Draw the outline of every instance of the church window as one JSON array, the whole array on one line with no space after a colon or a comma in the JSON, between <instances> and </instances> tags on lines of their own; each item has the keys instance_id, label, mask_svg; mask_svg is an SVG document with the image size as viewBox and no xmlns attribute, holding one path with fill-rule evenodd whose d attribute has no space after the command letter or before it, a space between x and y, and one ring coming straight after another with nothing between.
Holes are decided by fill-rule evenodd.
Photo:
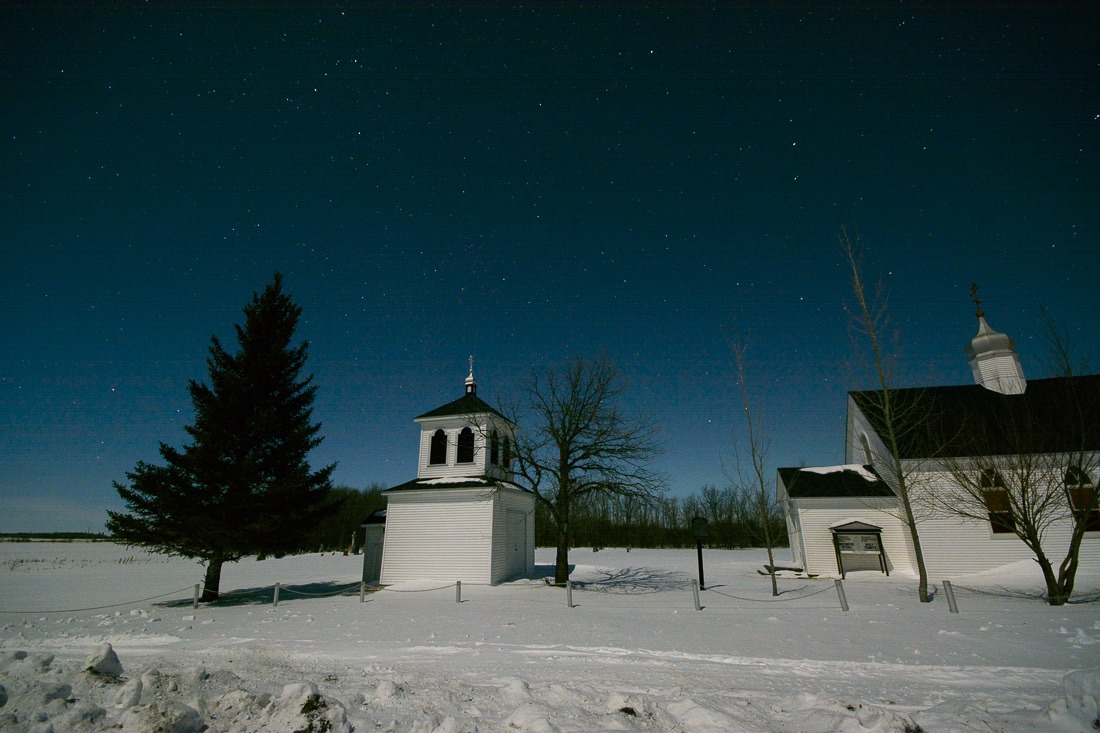
<instances>
[{"instance_id":1,"label":"church window","mask_svg":"<svg viewBox=\"0 0 1100 733\"><path fill-rule=\"evenodd\" d=\"M429 461L429 465L442 465L446 464L447 458L447 438L446 433L443 429L439 429L431 436Z\"/></svg>"},{"instance_id":2,"label":"church window","mask_svg":"<svg viewBox=\"0 0 1100 733\"><path fill-rule=\"evenodd\" d=\"M861 432L859 437L864 455L864 463L868 465L873 465L873 456L867 434Z\"/></svg>"},{"instance_id":3,"label":"church window","mask_svg":"<svg viewBox=\"0 0 1100 733\"><path fill-rule=\"evenodd\" d=\"M993 534L1004 534L1015 533L1015 521L1012 514L1010 498L1002 476L994 468L982 468L979 478L979 483Z\"/></svg>"},{"instance_id":4,"label":"church window","mask_svg":"<svg viewBox=\"0 0 1100 733\"><path fill-rule=\"evenodd\" d=\"M490 464L495 465L499 464L500 457L499 452L500 454L499 436L497 430L492 430L490 437L490 456L489 460Z\"/></svg>"},{"instance_id":5,"label":"church window","mask_svg":"<svg viewBox=\"0 0 1100 733\"><path fill-rule=\"evenodd\" d=\"M509 438L505 436L503 444L503 459L502 466L507 470L511 470L511 444Z\"/></svg>"},{"instance_id":6,"label":"church window","mask_svg":"<svg viewBox=\"0 0 1100 733\"><path fill-rule=\"evenodd\" d=\"M456 463L474 463L474 436L473 432L469 427L465 427L459 434L457 442L457 448Z\"/></svg>"},{"instance_id":7,"label":"church window","mask_svg":"<svg viewBox=\"0 0 1100 733\"><path fill-rule=\"evenodd\" d=\"M1098 506L1097 488L1095 483L1080 466L1075 465L1070 467L1066 470L1064 481L1071 502L1072 508L1075 513L1087 511L1085 530L1089 532L1100 531L1100 506Z\"/></svg>"}]
</instances>

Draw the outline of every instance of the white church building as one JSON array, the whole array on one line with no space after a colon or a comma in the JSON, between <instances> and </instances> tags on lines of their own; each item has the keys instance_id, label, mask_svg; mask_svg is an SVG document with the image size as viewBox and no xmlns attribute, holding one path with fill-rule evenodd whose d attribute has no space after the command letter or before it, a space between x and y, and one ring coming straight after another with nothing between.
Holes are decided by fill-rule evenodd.
<instances>
[{"instance_id":1,"label":"white church building","mask_svg":"<svg viewBox=\"0 0 1100 733\"><path fill-rule=\"evenodd\" d=\"M409 581L430 581L492 584L534 574L535 496L513 482L512 459L517 426L478 396L472 361L463 396L414 419L420 428L417 478L384 491L387 502L380 582L385 585Z\"/></svg>"},{"instance_id":2,"label":"white church building","mask_svg":"<svg viewBox=\"0 0 1100 733\"><path fill-rule=\"evenodd\" d=\"M1013 532L1012 518L995 469L981 469L981 487L989 470L989 490L984 489L986 512L981 518L943 511L933 494L959 490L955 478L960 466L995 465L1009 456L1074 456L1073 461L1058 474L1059 497L1071 496L1077 510L1091 508L1080 550L1081 578L1100 569L1100 514L1095 493L1100 462L1100 374L1026 381L1012 338L990 328L979 306L977 334L965 347L975 384L891 390L895 405L921 407L899 436L899 452L904 469L921 489L911 493L925 565L932 578L947 578L979 572L1034 557L1026 545ZM794 563L810 574L842 576L856 570L916 574L913 544L883 458L889 458L877 392L849 392L844 466L779 468L776 489L786 520ZM1055 567L1065 557L1073 524L1065 498L1060 518L1050 524L1042 543Z\"/></svg>"}]
</instances>

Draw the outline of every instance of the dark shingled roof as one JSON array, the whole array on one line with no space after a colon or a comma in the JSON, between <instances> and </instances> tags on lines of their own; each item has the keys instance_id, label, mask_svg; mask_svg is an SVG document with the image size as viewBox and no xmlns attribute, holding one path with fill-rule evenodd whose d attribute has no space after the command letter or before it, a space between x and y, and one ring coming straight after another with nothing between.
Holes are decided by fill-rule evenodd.
<instances>
[{"instance_id":1,"label":"dark shingled roof","mask_svg":"<svg viewBox=\"0 0 1100 733\"><path fill-rule=\"evenodd\" d=\"M1005 395L977 385L970 385L892 390L899 419L899 447L902 458L917 458L1071 452L1100 450L1100 374L1067 378L1054 378L1028 381L1025 392L1019 395ZM877 391L850 392L854 401L881 437L885 431Z\"/></svg>"},{"instance_id":2,"label":"dark shingled roof","mask_svg":"<svg viewBox=\"0 0 1100 733\"><path fill-rule=\"evenodd\" d=\"M876 477L869 481L863 474L851 469L839 470L823 473L798 467L784 468L777 469L789 495L793 498L860 497L893 497L894 495L886 483L882 481L872 467L868 465L862 467Z\"/></svg>"},{"instance_id":3,"label":"dark shingled roof","mask_svg":"<svg viewBox=\"0 0 1100 733\"><path fill-rule=\"evenodd\" d=\"M530 492L526 489L513 483L483 476L469 476L471 477L435 478L425 478L412 480L385 490L383 494L400 491L417 490L443 490L452 489L483 488L487 490L499 488L514 489Z\"/></svg>"},{"instance_id":4,"label":"dark shingled roof","mask_svg":"<svg viewBox=\"0 0 1100 733\"><path fill-rule=\"evenodd\" d=\"M464 395L460 398L421 415L414 419L461 415L490 413L502 418L507 418L475 394L470 393Z\"/></svg>"}]
</instances>

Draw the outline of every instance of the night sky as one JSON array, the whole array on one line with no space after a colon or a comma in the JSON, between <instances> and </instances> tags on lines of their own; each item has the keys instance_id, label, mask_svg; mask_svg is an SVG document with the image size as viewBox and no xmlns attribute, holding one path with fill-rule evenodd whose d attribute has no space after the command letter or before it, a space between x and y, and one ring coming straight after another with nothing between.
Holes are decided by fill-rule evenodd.
<instances>
[{"instance_id":1,"label":"night sky","mask_svg":"<svg viewBox=\"0 0 1100 733\"><path fill-rule=\"evenodd\" d=\"M138 460L159 461L158 442L182 446L192 415L186 380L206 378L205 359L212 334L231 344L244 304L279 271L303 313L298 336L308 341L324 443L311 456L316 466L337 462L336 483L394 485L416 476L417 415L460 396L472 353L481 396L492 402L513 397L524 374L575 355L614 358L631 384L625 403L659 423L667 451L658 466L679 496L719 483L742 423L728 338L738 332L749 340L749 382L774 434L772 465L841 463L846 390L866 385L849 366L848 281L837 239L842 224L863 236L868 280L884 280L903 349L900 385L971 383L963 347L977 330L967 287L977 280L989 324L1015 338L1027 377L1042 377L1038 306L1045 305L1084 349L1096 350L1100 172L1100 50L1095 13L1020 2L981 11L903 2L836 9L809 2L706 7L546 4L507 10L490 3L350 6L288 3L259 11L106 4L99 10L34 2L0 11L0 531L101 530L106 510L122 507L113 486Z\"/></svg>"}]
</instances>

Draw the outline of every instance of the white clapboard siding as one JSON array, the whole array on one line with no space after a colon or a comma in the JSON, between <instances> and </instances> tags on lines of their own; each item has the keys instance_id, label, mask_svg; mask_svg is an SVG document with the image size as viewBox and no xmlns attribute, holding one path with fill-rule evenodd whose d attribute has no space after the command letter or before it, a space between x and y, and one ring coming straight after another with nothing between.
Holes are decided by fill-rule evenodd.
<instances>
[{"instance_id":1,"label":"white clapboard siding","mask_svg":"<svg viewBox=\"0 0 1100 733\"><path fill-rule=\"evenodd\" d=\"M798 512L785 511L789 542L791 553L792 562L799 567L804 567L805 561L803 554L803 545Z\"/></svg>"},{"instance_id":2,"label":"white clapboard siding","mask_svg":"<svg viewBox=\"0 0 1100 733\"><path fill-rule=\"evenodd\" d=\"M433 478L484 475L488 472L497 472L504 476L504 471L499 467L490 464L489 436L494 428L499 433L502 452L504 439L514 440L510 427L485 421L478 421L475 416L461 415L442 418L434 418L422 420L418 455L418 478ZM474 459L472 463L457 464L457 443L460 432L468 426L474 433ZM445 464L429 465L431 439L437 429L443 429L447 437L447 454Z\"/></svg>"},{"instance_id":3,"label":"white clapboard siding","mask_svg":"<svg viewBox=\"0 0 1100 733\"><path fill-rule=\"evenodd\" d=\"M1034 559L1034 554L1015 534L1007 533L994 534L988 521L971 520L939 512L921 521L918 526L927 569L930 576L948 578L988 570L1011 562ZM1065 557L1069 544L1072 527L1070 520L1053 522L1044 535L1044 550L1052 564L1057 567ZM1086 534L1080 548L1079 561L1094 567L1100 560L1100 533L1091 532ZM942 474L936 478L918 477L922 481L926 481L933 492L942 495L958 490L950 476ZM918 502L918 512L924 513Z\"/></svg>"},{"instance_id":4,"label":"white clapboard siding","mask_svg":"<svg viewBox=\"0 0 1100 733\"><path fill-rule=\"evenodd\" d=\"M418 478L438 477L447 471L447 464L429 467L429 462L430 440L432 436L432 431L425 430L420 433L420 448L418 458ZM447 456L448 462L452 460L452 450L453 446L448 438L448 451Z\"/></svg>"},{"instance_id":5,"label":"white clapboard siding","mask_svg":"<svg viewBox=\"0 0 1100 733\"><path fill-rule=\"evenodd\" d=\"M487 452L484 439L477 425L469 426L474 432L474 462L460 464L456 462L458 436L465 424L456 427L433 425L431 430L422 430L420 442L418 478L438 478L442 477L480 475L485 473ZM436 429L441 427L445 430L447 437L447 461L443 464L429 465L431 439Z\"/></svg>"},{"instance_id":6,"label":"white clapboard siding","mask_svg":"<svg viewBox=\"0 0 1100 733\"><path fill-rule=\"evenodd\" d=\"M844 498L804 498L792 501L792 508L797 511L797 520L788 519L795 561L805 564L806 573L837 573L835 555L830 527L834 523L857 517L883 528L883 541L890 571L915 571L916 564L907 530L898 518L872 508L875 500ZM1015 534L993 534L988 521L970 520L939 512L928 512L916 502L916 512L919 516L918 531L927 571L931 578L951 578L992 569L1013 562L1032 559L1035 555ZM1044 538L1044 549L1055 568L1064 558L1070 541L1071 525L1069 521L1058 521L1048 528ZM1100 533L1091 532L1086 534L1078 555L1081 566L1100 567ZM941 478L934 491L950 491L949 478ZM929 481L927 476L913 477L919 482Z\"/></svg>"},{"instance_id":7,"label":"white clapboard siding","mask_svg":"<svg viewBox=\"0 0 1100 733\"><path fill-rule=\"evenodd\" d=\"M414 580L428 580L446 582L491 583L491 555L493 528L494 491L483 489L464 489L460 490L424 490L394 493L388 497L385 546L381 575L382 585Z\"/></svg>"},{"instance_id":8,"label":"white clapboard siding","mask_svg":"<svg viewBox=\"0 0 1100 733\"><path fill-rule=\"evenodd\" d=\"M882 528L882 541L889 571L910 573L913 566L910 549L902 524L891 514L882 510L894 506L894 500L870 498L856 500L840 498L802 498L793 501L798 512L805 557L805 572L812 574L839 575L832 535L831 526L847 520L857 519ZM877 560L873 568L878 569Z\"/></svg>"},{"instance_id":9,"label":"white clapboard siding","mask_svg":"<svg viewBox=\"0 0 1100 733\"><path fill-rule=\"evenodd\" d=\"M494 504L493 525L492 583L502 582L513 578L532 575L534 571L534 495L516 490L499 490ZM522 523L521 530L522 557L516 565L513 561L515 550L510 527L511 523Z\"/></svg>"}]
</instances>

